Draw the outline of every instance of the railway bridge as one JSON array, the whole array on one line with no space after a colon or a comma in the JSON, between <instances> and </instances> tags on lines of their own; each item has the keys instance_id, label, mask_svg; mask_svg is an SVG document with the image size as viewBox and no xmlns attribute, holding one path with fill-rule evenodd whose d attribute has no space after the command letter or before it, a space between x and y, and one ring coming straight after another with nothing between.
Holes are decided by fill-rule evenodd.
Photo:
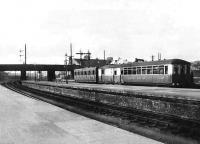
<instances>
[{"instance_id":1,"label":"railway bridge","mask_svg":"<svg viewBox=\"0 0 200 144\"><path fill-rule=\"evenodd\" d=\"M26 71L47 71L47 75L48 81L53 81L55 78L55 71L72 71L73 73L74 69L81 67L77 65L58 65L42 64L0 64L0 71L20 71L21 73L21 80L26 80Z\"/></svg>"}]
</instances>

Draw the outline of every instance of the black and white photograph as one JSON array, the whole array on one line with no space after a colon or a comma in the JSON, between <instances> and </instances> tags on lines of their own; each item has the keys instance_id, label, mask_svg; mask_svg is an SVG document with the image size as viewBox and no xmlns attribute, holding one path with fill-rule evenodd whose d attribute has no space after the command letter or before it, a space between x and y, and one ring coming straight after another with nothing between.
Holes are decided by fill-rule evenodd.
<instances>
[{"instance_id":1,"label":"black and white photograph","mask_svg":"<svg viewBox=\"0 0 200 144\"><path fill-rule=\"evenodd\" d=\"M5 1L1 0L0 5L0 144L200 144L200 18L200 0L194 0L9 0Z\"/></svg>"}]
</instances>

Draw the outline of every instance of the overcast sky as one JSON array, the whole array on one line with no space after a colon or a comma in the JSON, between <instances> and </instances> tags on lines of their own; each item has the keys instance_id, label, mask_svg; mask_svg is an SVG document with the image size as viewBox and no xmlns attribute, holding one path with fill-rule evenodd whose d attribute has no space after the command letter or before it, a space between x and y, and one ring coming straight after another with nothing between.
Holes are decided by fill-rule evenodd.
<instances>
[{"instance_id":1,"label":"overcast sky","mask_svg":"<svg viewBox=\"0 0 200 144\"><path fill-rule=\"evenodd\" d=\"M106 57L111 56L115 58L121 57L122 58L132 60L137 57L149 60L152 54L156 56L158 52L162 53L162 58L181 58L189 61L200 60L200 0L188 0L9 0L4 1L0 1L0 63L20 63L19 50L24 48L24 44L27 43L27 63L44 64L64 64L64 56L66 52L69 54L69 46L71 41L73 45L73 56L78 57L75 53L81 49L84 53L89 50L92 54L92 58L103 58L103 50L106 50Z\"/></svg>"}]
</instances>

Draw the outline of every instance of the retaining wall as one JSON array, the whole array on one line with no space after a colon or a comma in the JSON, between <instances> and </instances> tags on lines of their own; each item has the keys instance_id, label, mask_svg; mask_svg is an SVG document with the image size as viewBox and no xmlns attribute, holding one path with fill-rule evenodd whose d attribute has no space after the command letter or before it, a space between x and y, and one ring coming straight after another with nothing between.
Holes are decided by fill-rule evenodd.
<instances>
[{"instance_id":1,"label":"retaining wall","mask_svg":"<svg viewBox=\"0 0 200 144\"><path fill-rule=\"evenodd\" d=\"M22 85L32 88L53 93L57 93L66 96L76 97L77 98L100 102L106 104L110 104L120 106L141 110L153 112L177 116L183 118L195 120L200 120L200 107L199 103L194 101L189 100L185 100L175 99L177 98L172 96L166 97L159 97L155 95L135 92L133 91L116 91L112 89L112 90L106 89L108 90L91 87L85 87L71 86L70 84L62 85L57 85L56 83L48 84L33 82L29 82L23 81Z\"/></svg>"}]
</instances>

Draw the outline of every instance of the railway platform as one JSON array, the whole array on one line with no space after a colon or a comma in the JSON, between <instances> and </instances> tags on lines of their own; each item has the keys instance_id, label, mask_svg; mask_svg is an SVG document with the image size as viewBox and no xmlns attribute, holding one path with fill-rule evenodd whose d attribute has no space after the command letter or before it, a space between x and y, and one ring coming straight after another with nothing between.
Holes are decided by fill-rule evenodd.
<instances>
[{"instance_id":1,"label":"railway platform","mask_svg":"<svg viewBox=\"0 0 200 144\"><path fill-rule=\"evenodd\" d=\"M34 99L32 99L12 91L4 87L0 86L0 144L108 144L112 143L119 144L160 144L160 142L117 128L79 115L60 108L44 102Z\"/></svg>"},{"instance_id":2,"label":"railway platform","mask_svg":"<svg viewBox=\"0 0 200 144\"><path fill-rule=\"evenodd\" d=\"M200 101L200 89L182 88L175 88L165 87L147 86L137 86L129 85L125 85L101 84L95 84L83 83L79 83L71 82L67 84L60 82L39 81L38 81L25 81L28 82L32 82L40 84L53 85L55 85L63 87L69 87L87 89L92 89L104 91L125 93L126 92L130 94L135 94L135 93L144 95L149 96L161 97L174 98L178 99L189 100Z\"/></svg>"}]
</instances>

